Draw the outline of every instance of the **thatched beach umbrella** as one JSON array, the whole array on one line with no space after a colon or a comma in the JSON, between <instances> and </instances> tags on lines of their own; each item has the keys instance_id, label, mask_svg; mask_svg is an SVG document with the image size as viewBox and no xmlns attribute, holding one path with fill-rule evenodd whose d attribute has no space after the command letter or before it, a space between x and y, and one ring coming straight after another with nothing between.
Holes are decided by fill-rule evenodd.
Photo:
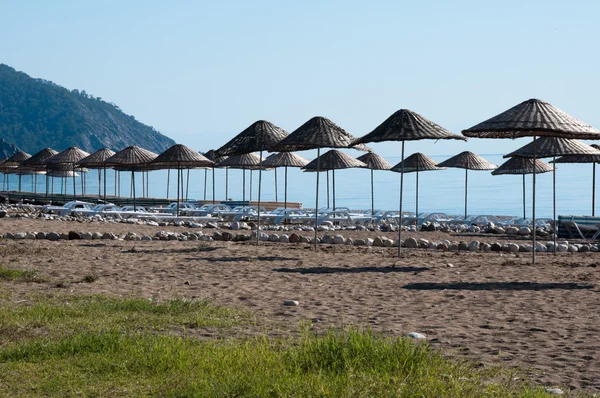
<instances>
[{"instance_id":1,"label":"thatched beach umbrella","mask_svg":"<svg viewBox=\"0 0 600 398\"><path fill-rule=\"evenodd\" d=\"M228 157L224 160L216 165L216 167L221 168L228 167L226 168L241 169L243 172L243 201L245 205L246 199L246 179L245 170L255 170L259 168L262 162L260 157L254 153L232 156Z\"/></svg>"},{"instance_id":2,"label":"thatched beach umbrella","mask_svg":"<svg viewBox=\"0 0 600 398\"><path fill-rule=\"evenodd\" d=\"M226 156L244 155L248 153L259 152L259 158L260 162L259 167L258 200L257 221L257 234L256 239L259 243L259 235L261 211L260 210L261 200L263 151L266 151L286 138L288 134L285 130L265 120L260 120L255 122L245 129L235 137L216 151L217 155Z\"/></svg>"},{"instance_id":3,"label":"thatched beach umbrella","mask_svg":"<svg viewBox=\"0 0 600 398\"><path fill-rule=\"evenodd\" d=\"M592 163L592 210L591 215L595 217L595 195L596 187L595 189L596 177L596 163L600 163L600 156L596 155L567 155L556 159L550 163ZM600 146L592 143L591 147L598 149L600 149Z\"/></svg>"},{"instance_id":4,"label":"thatched beach umbrella","mask_svg":"<svg viewBox=\"0 0 600 398\"><path fill-rule=\"evenodd\" d=\"M45 148L33 155L28 159L21 164L21 168L30 170L39 171L45 171L46 168L45 161L58 153L57 151L51 148ZM37 173L34 177L34 194L37 193ZM46 200L48 195L48 181L50 177L46 176Z\"/></svg>"},{"instance_id":5,"label":"thatched beach umbrella","mask_svg":"<svg viewBox=\"0 0 600 398\"><path fill-rule=\"evenodd\" d=\"M133 195L134 211L136 211L135 176L135 171L144 170L152 160L153 160L158 156L157 154L142 148L135 146L130 146L116 153L105 161L106 167L111 167L120 168L131 172Z\"/></svg>"},{"instance_id":6,"label":"thatched beach umbrella","mask_svg":"<svg viewBox=\"0 0 600 398\"><path fill-rule=\"evenodd\" d=\"M356 143L382 142L389 141L402 141L401 160L401 165L404 160L404 151L405 141L411 141L427 139L454 139L465 140L463 137L453 134L444 128L414 112L406 109L401 109L393 114L370 133L357 140ZM400 201L399 210L398 247L398 256L401 257L401 235L403 219L402 207L403 183L404 173L401 169L400 182Z\"/></svg>"},{"instance_id":7,"label":"thatched beach umbrella","mask_svg":"<svg viewBox=\"0 0 600 398\"><path fill-rule=\"evenodd\" d=\"M398 172L409 173L416 172L416 208L415 212L418 217L419 212L419 171L429 171L444 170L447 168L439 167L435 161L427 156L419 152L418 152L411 155L396 165L392 167L391 171Z\"/></svg>"},{"instance_id":8,"label":"thatched beach umbrella","mask_svg":"<svg viewBox=\"0 0 600 398\"><path fill-rule=\"evenodd\" d=\"M115 154L115 152L108 148L103 148L82 159L78 164L80 166L98 170L98 196L102 195L101 194L101 169L104 173L104 179L103 183L104 187L103 192L104 196L103 197L104 202L106 202L106 169L107 167L105 161L109 158Z\"/></svg>"},{"instance_id":9,"label":"thatched beach umbrella","mask_svg":"<svg viewBox=\"0 0 600 398\"><path fill-rule=\"evenodd\" d=\"M290 152L281 152L270 155L263 163L263 166L276 169L280 167L285 167L284 188L284 208L288 209L287 208L287 191L288 171L288 167L301 168L307 165L309 162L308 160L294 153Z\"/></svg>"},{"instance_id":10,"label":"thatched beach umbrella","mask_svg":"<svg viewBox=\"0 0 600 398\"><path fill-rule=\"evenodd\" d=\"M356 159L366 164L368 169L370 169L371 185L371 215L375 214L374 213L374 177L373 179L374 170L391 170L392 166L389 162L379 155L372 152L369 152L356 158Z\"/></svg>"},{"instance_id":11,"label":"thatched beach umbrella","mask_svg":"<svg viewBox=\"0 0 600 398\"><path fill-rule=\"evenodd\" d=\"M521 157L534 159L538 158L553 157L556 161L556 156L573 155L591 155L600 156L600 150L576 140L563 138L543 136L509 154L503 157ZM555 232L554 235L554 253L556 253L556 237L557 233L556 212L556 182L555 175L556 169L554 166L553 171L553 216ZM535 231L535 222L532 229Z\"/></svg>"},{"instance_id":12,"label":"thatched beach umbrella","mask_svg":"<svg viewBox=\"0 0 600 398\"><path fill-rule=\"evenodd\" d=\"M178 172L177 196L176 215L179 216L180 185L179 183L182 172L182 169L186 169L204 167L212 167L214 163L199 153L181 144L176 144L168 149L151 161L149 165L156 168L176 168Z\"/></svg>"},{"instance_id":13,"label":"thatched beach umbrella","mask_svg":"<svg viewBox=\"0 0 600 398\"><path fill-rule=\"evenodd\" d=\"M337 150L329 150L318 158L312 161L302 168L304 171L325 171L332 170L333 198L333 209L335 210L336 206L335 183L335 170L354 168L368 168L367 164L344 153Z\"/></svg>"},{"instance_id":14,"label":"thatched beach umbrella","mask_svg":"<svg viewBox=\"0 0 600 398\"><path fill-rule=\"evenodd\" d=\"M439 163L438 167L461 168L465 169L465 220L467 216L468 180L468 170L492 170L497 168L497 166L489 162L483 158L469 151L465 151L452 157L443 162Z\"/></svg>"},{"instance_id":15,"label":"thatched beach umbrella","mask_svg":"<svg viewBox=\"0 0 600 398\"><path fill-rule=\"evenodd\" d=\"M313 117L298 128L278 144L271 148L270 151L275 152L293 152L313 149L317 149L317 158L320 159L320 148L347 148L353 146L355 149L367 151L367 147L361 144L355 144L356 138L328 119L323 117ZM318 195L320 162L317 160L315 222L315 226L314 247L317 248L317 241L318 233L317 229L318 215Z\"/></svg>"},{"instance_id":16,"label":"thatched beach umbrella","mask_svg":"<svg viewBox=\"0 0 600 398\"><path fill-rule=\"evenodd\" d=\"M538 159L534 160L525 158L513 157L501 165L490 174L495 175L522 175L523 185L522 189L523 193L522 197L523 203L523 219L526 219L525 191L526 187L525 180L525 175L534 173L539 174L552 171L554 168L546 163ZM533 166L535 161L535 167Z\"/></svg>"},{"instance_id":17,"label":"thatched beach umbrella","mask_svg":"<svg viewBox=\"0 0 600 398\"><path fill-rule=\"evenodd\" d=\"M18 174L19 178L18 185L18 191L21 192L21 179L22 173L17 172L17 168L27 159L31 158L31 155L23 151L19 150L0 164L0 169L6 174L4 175L13 173Z\"/></svg>"},{"instance_id":18,"label":"thatched beach umbrella","mask_svg":"<svg viewBox=\"0 0 600 398\"><path fill-rule=\"evenodd\" d=\"M548 103L537 99L530 99L519 104L502 113L461 132L467 137L484 138L506 138L533 137L533 143L537 136L544 136L577 139L600 139L600 130L582 122ZM532 258L532 263L535 264L536 252L536 236L535 229L536 219L535 215L536 181L536 174L533 175L532 208L533 229L532 240L533 245ZM536 149L534 144L532 159L536 158Z\"/></svg>"},{"instance_id":19,"label":"thatched beach umbrella","mask_svg":"<svg viewBox=\"0 0 600 398\"><path fill-rule=\"evenodd\" d=\"M49 168L53 166L61 164L64 165L70 165L73 172L75 171L75 165L81 160L86 157L91 155L77 147L70 147L59 153L47 159L45 163ZM73 179L73 200L76 200L76 188L75 179L76 175L73 173L72 177Z\"/></svg>"},{"instance_id":20,"label":"thatched beach umbrella","mask_svg":"<svg viewBox=\"0 0 600 398\"><path fill-rule=\"evenodd\" d=\"M212 203L215 204L215 169L217 164L221 162L227 158L227 156L221 156L216 154L215 150L211 149L203 154L205 157L213 162L213 166L211 167L212 173ZM228 195L228 168L225 167L225 198L227 201ZM206 199L207 168L205 169L204 190L204 199Z\"/></svg>"}]
</instances>

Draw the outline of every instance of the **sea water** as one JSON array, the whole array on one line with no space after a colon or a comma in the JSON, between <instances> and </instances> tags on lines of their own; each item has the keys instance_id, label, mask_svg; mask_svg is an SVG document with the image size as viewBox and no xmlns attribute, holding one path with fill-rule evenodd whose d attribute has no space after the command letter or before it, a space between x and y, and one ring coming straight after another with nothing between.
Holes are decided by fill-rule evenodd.
<instances>
[{"instance_id":1,"label":"sea water","mask_svg":"<svg viewBox=\"0 0 600 398\"><path fill-rule=\"evenodd\" d=\"M474 215L483 214L523 216L523 180L521 175L492 176L490 171L470 171L468 173L468 213ZM465 169L448 169L440 171L419 172L419 212L443 212L449 215L464 215L465 187ZM556 170L556 206L558 215L591 215L592 199L592 164L559 164ZM370 169L347 169L335 171L335 188L336 206L354 209L371 209L371 192ZM400 174L389 171L374 171L375 209L397 210L399 206ZM302 203L305 208L315 208L316 173L288 168L288 201ZM226 170L215 169L215 196L218 201L228 198L240 202L243 198L243 170L228 169L228 186L226 195ZM194 169L189 172L189 187L183 191L189 199L212 199L212 170ZM149 172L148 196L165 198L167 194L167 179L169 182L169 197L176 198L176 170L158 170ZM536 217L552 217L553 176L550 172L537 175L536 206ZM416 200L415 173L407 173L404 178L403 201L403 211L414 211ZM262 171L261 199L273 202L276 198L275 170ZM246 200L257 200L259 173L246 171ZM327 207L327 173L321 172L319 178L319 207ZM86 176L86 193L98 194L98 170L91 170ZM121 172L121 196L131 196L131 172ZM532 194L532 175L526 175L526 215L531 218ZM280 167L277 171L277 198L281 203L284 199L284 169ZM107 195L115 194L114 171L107 170ZM498 166L505 161L500 154L482 154L484 158ZM22 176L22 191L32 191L33 176ZM142 196L142 173L136 173L136 195ZM329 206L333 206L333 175L329 172ZM41 175L37 177L37 192L45 192L45 177ZM10 189L16 191L18 176L10 175ZM431 156L437 163L446 160L449 156ZM391 164L398 164L400 157L386 157ZM59 178L54 180L55 192L60 192ZM72 193L73 185L71 181L66 184L68 193ZM184 187L187 181L187 171L183 171ZM77 192L81 192L81 182L77 179Z\"/></svg>"}]
</instances>

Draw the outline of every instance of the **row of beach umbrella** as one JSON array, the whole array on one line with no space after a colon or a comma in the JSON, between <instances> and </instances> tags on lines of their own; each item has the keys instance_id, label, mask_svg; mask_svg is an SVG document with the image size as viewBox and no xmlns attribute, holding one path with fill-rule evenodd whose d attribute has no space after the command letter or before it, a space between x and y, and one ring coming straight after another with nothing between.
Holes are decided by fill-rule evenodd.
<instances>
[{"instance_id":1,"label":"row of beach umbrella","mask_svg":"<svg viewBox=\"0 0 600 398\"><path fill-rule=\"evenodd\" d=\"M532 218L535 226L535 195L536 173L554 170L550 166L538 162L539 158L552 157L555 162L590 162L594 164L600 157L600 150L573 140L578 139L600 139L600 131L576 119L546 102L534 99L523 102L483 122L462 131L462 135L453 134L439 125L410 110L400 109L369 133L358 139L325 117L314 117L289 134L284 130L267 121L262 120L255 122L212 154L212 159L181 145L177 145L158 155L137 147L130 147L113 154L107 151L86 162L90 155L77 148L71 148L48 158L42 162L48 169L58 165L70 165L73 173L78 168L102 168L106 178L106 167L131 172L134 181L134 171L145 171L163 168L177 170L177 197L183 197L183 170L194 168L212 168L221 166L233 157L251 156L258 151L258 167L255 160L247 164L226 166L247 169L258 168L258 203L260 209L261 197L262 169L285 167L287 183L287 167L303 167L316 172L316 208L318 208L319 176L321 171L331 170L334 183L334 208L335 204L335 170L350 167L368 167L372 170L389 169L389 164L371 153L367 153L358 159L347 159L342 152L334 151L321 155L321 149L353 148L365 152L371 151L365 144L376 142L401 141L401 163L394 169L400 173L400 187L399 220L402 225L403 181L404 173L434 170L448 167L465 168L465 217L467 213L468 170L495 170L495 175L508 173L533 174L533 205ZM419 155L404 159L406 141L451 139L466 141L465 137L480 138L511 138L532 137L532 143L504 157L531 159L527 162L515 160L499 168L470 152L463 152L437 165ZM313 149L317 149L317 158L310 163L300 166L303 162L283 154ZM267 151L280 153L264 161L262 154ZM536 233L533 237L533 262L535 263ZM228 157L216 163L218 157ZM557 155L571 157L556 159ZM399 244L398 253L400 257L402 249ZM401 240L401 227L397 236ZM214 176L213 172L213 199L214 195ZM375 202L372 195L372 210ZM287 186L285 199L287 203Z\"/></svg>"}]
</instances>

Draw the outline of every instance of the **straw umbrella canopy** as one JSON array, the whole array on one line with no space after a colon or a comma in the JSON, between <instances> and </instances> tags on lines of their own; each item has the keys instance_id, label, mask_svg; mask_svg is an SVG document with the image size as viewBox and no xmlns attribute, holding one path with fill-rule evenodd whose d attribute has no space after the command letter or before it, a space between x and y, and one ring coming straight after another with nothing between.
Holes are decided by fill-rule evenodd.
<instances>
[{"instance_id":1,"label":"straw umbrella canopy","mask_svg":"<svg viewBox=\"0 0 600 398\"><path fill-rule=\"evenodd\" d=\"M353 147L356 149L365 151L369 150L365 145L359 144L355 144L356 138L327 118L321 117L313 117L298 128L278 144L270 149L271 152L293 152L305 150L317 149L317 159L320 159L320 152L321 148L346 148ZM316 191L315 220L315 226L314 247L317 248L317 242L318 232L316 226L318 219L318 195L320 163L317 160Z\"/></svg>"},{"instance_id":2,"label":"straw umbrella canopy","mask_svg":"<svg viewBox=\"0 0 600 398\"><path fill-rule=\"evenodd\" d=\"M104 202L106 202L106 169L107 167L105 163L106 160L115 154L115 152L108 148L103 148L80 160L78 165L83 167L92 168L98 169L98 195L101 195L101 174L100 170L104 169L103 170L104 174L104 191L103 189L104 197Z\"/></svg>"},{"instance_id":3,"label":"straw umbrella canopy","mask_svg":"<svg viewBox=\"0 0 600 398\"><path fill-rule=\"evenodd\" d=\"M290 152L279 152L271 155L263 162L263 166L272 168L276 169L280 167L285 167L284 188L284 208L287 208L287 191L288 171L288 167L301 168L307 165L309 162L308 160L294 153Z\"/></svg>"},{"instance_id":4,"label":"straw umbrella canopy","mask_svg":"<svg viewBox=\"0 0 600 398\"><path fill-rule=\"evenodd\" d=\"M405 141L411 141L427 139L454 139L465 140L465 138L454 134L444 128L414 112L406 109L400 109L392 115L377 127L373 131L357 140L356 143L382 142L389 141L402 141L401 160L401 165L404 160L404 153ZM399 217L398 239L399 243L398 248L398 256L401 257L401 235L403 219L402 207L403 185L404 172L401 169L400 182L400 194Z\"/></svg>"},{"instance_id":5,"label":"straw umbrella canopy","mask_svg":"<svg viewBox=\"0 0 600 398\"><path fill-rule=\"evenodd\" d=\"M576 139L600 139L600 130L593 127L579 120L546 102L536 99L530 99L515 106L510 109L472 127L461 132L467 137L486 138L504 138L533 137L534 143L536 137L543 136L558 137ZM534 230L532 236L533 247L532 256L532 261L535 265L536 251L536 235L535 230L536 218L535 214L536 182L536 174L533 173L533 198L532 214ZM533 151L533 159L537 158L534 146Z\"/></svg>"},{"instance_id":6,"label":"straw umbrella canopy","mask_svg":"<svg viewBox=\"0 0 600 398\"><path fill-rule=\"evenodd\" d=\"M554 168L546 163L538 159L534 160L525 158L513 157L501 165L495 170L491 174L495 176L498 175L522 175L523 183L523 189L522 187L523 194L522 198L523 202L523 219L526 219L525 192L525 175L534 173L539 174L553 171ZM535 161L535 167L533 166Z\"/></svg>"},{"instance_id":7,"label":"straw umbrella canopy","mask_svg":"<svg viewBox=\"0 0 600 398\"><path fill-rule=\"evenodd\" d=\"M216 151L211 149L203 154L209 160L213 161L213 166L211 167L212 171L212 203L215 204L215 171L216 165L227 158L226 156L221 156L216 154ZM225 184L225 199L227 199L228 193L228 170L229 169L225 168L226 179ZM207 169L205 169L204 190L204 198L206 199L207 175Z\"/></svg>"},{"instance_id":8,"label":"straw umbrella canopy","mask_svg":"<svg viewBox=\"0 0 600 398\"><path fill-rule=\"evenodd\" d=\"M596 168L596 163L600 163L600 156L596 155L567 155L556 159L550 163L592 163L592 213L591 211L592 216L595 216L595 198ZM592 143L591 147L598 149L600 149L600 146Z\"/></svg>"},{"instance_id":9,"label":"straw umbrella canopy","mask_svg":"<svg viewBox=\"0 0 600 398\"><path fill-rule=\"evenodd\" d=\"M265 120L259 120L249 126L231 140L216 151L217 154L224 156L242 155L247 153L260 152L259 157L260 162L259 168L258 203L257 220L257 224L260 225L260 218L261 214L260 210L261 200L262 174L262 169L263 151L266 151L286 138L289 134L281 128ZM257 231L257 244L259 241L259 234Z\"/></svg>"},{"instance_id":10,"label":"straw umbrella canopy","mask_svg":"<svg viewBox=\"0 0 600 398\"><path fill-rule=\"evenodd\" d=\"M375 214L374 213L374 177L373 179L374 170L391 170L392 166L389 162L379 155L372 152L369 152L365 154L358 157L357 160L361 161L367 165L370 170L371 184L371 215Z\"/></svg>"},{"instance_id":11,"label":"straw umbrella canopy","mask_svg":"<svg viewBox=\"0 0 600 398\"><path fill-rule=\"evenodd\" d=\"M105 161L106 167L111 167L120 168L124 170L131 171L133 194L134 211L136 211L135 176L135 171L144 170L153 159L157 158L158 154L136 146L130 146L112 155Z\"/></svg>"},{"instance_id":12,"label":"straw umbrella canopy","mask_svg":"<svg viewBox=\"0 0 600 398\"><path fill-rule=\"evenodd\" d=\"M179 209L180 191L179 187L180 177L182 173L182 169L187 169L201 167L208 167L213 165L214 163L198 152L193 150L182 144L176 144L166 150L151 161L149 165L152 167L161 168L170 168L174 167L178 170L177 183L177 196L176 215L179 216Z\"/></svg>"},{"instance_id":13,"label":"straw umbrella canopy","mask_svg":"<svg viewBox=\"0 0 600 398\"><path fill-rule=\"evenodd\" d=\"M575 155L600 155L600 150L576 140L556 137L543 136L503 157L521 157L534 159L538 158L553 157L556 161L556 156ZM556 253L556 237L557 233L556 214L556 167L553 170L553 216L555 232L554 235L554 253ZM534 232L535 230L535 219L534 221Z\"/></svg>"},{"instance_id":14,"label":"straw umbrella canopy","mask_svg":"<svg viewBox=\"0 0 600 398\"><path fill-rule=\"evenodd\" d=\"M23 162L31 157L31 155L23 151L19 150L0 164L0 169L6 174L10 174L14 173L19 175L18 190L20 193L21 189L21 179L22 173L18 173L17 169Z\"/></svg>"},{"instance_id":15,"label":"straw umbrella canopy","mask_svg":"<svg viewBox=\"0 0 600 398\"><path fill-rule=\"evenodd\" d=\"M468 170L492 170L497 168L496 165L489 162L483 158L469 151L464 151L450 158L443 162L439 163L439 167L461 168L465 169L465 220L467 216L468 181Z\"/></svg>"},{"instance_id":16,"label":"straw umbrella canopy","mask_svg":"<svg viewBox=\"0 0 600 398\"><path fill-rule=\"evenodd\" d=\"M86 157L91 155L77 147L70 147L59 153L49 158L45 162L48 168L54 165L62 164L71 165L71 167L75 172L75 165L81 160ZM76 189L75 178L76 176L74 172L72 177L73 179L73 200L76 200Z\"/></svg>"},{"instance_id":17,"label":"straw umbrella canopy","mask_svg":"<svg viewBox=\"0 0 600 398\"><path fill-rule=\"evenodd\" d=\"M45 161L59 152L51 148L45 148L33 155L28 159L22 162L20 168L23 169L38 171L44 171L46 168ZM46 174L44 173L34 173L34 194L37 193L37 174ZM46 175L46 197L48 192L48 178Z\"/></svg>"},{"instance_id":18,"label":"straw umbrella canopy","mask_svg":"<svg viewBox=\"0 0 600 398\"><path fill-rule=\"evenodd\" d=\"M447 168L439 167L435 161L429 157L419 152L418 152L411 155L396 165L391 168L391 171L409 173L416 172L416 209L415 213L419 215L419 171L427 171L444 170Z\"/></svg>"},{"instance_id":19,"label":"straw umbrella canopy","mask_svg":"<svg viewBox=\"0 0 600 398\"><path fill-rule=\"evenodd\" d=\"M312 161L302 168L304 171L313 171L318 172L332 170L333 194L333 209L335 210L336 206L335 183L335 170L354 168L368 168L367 164L342 152L335 150L329 150L318 158Z\"/></svg>"},{"instance_id":20,"label":"straw umbrella canopy","mask_svg":"<svg viewBox=\"0 0 600 398\"><path fill-rule=\"evenodd\" d=\"M243 172L243 202L245 205L246 199L246 181L245 170L256 170L261 168L262 160L259 156L254 153L248 153L240 155L230 156L216 165L216 167L223 168L228 167L226 168L241 169Z\"/></svg>"}]
</instances>

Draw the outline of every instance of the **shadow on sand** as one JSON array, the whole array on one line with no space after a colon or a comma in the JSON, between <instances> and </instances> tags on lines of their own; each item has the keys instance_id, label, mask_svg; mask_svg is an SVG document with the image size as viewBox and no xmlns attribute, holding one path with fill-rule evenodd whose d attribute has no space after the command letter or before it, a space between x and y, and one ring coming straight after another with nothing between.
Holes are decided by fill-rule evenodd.
<instances>
[{"instance_id":1,"label":"shadow on sand","mask_svg":"<svg viewBox=\"0 0 600 398\"><path fill-rule=\"evenodd\" d=\"M573 283L549 283L527 282L483 282L479 283L473 282L457 282L453 283L413 283L402 286L404 289L419 290L471 290L475 291L488 290L533 290L531 291L544 290L560 289L567 290L574 290L593 289L594 285Z\"/></svg>"},{"instance_id":2,"label":"shadow on sand","mask_svg":"<svg viewBox=\"0 0 600 398\"><path fill-rule=\"evenodd\" d=\"M193 260L204 260L210 262L255 262L253 261L259 262L264 261L268 262L277 261L298 261L300 258L293 258L274 256L260 256L256 257L250 256L242 256L238 257L231 257L197 258Z\"/></svg>"},{"instance_id":3,"label":"shadow on sand","mask_svg":"<svg viewBox=\"0 0 600 398\"><path fill-rule=\"evenodd\" d=\"M391 273L422 272L431 269L424 267L389 267L391 266L383 267L370 266L372 267L321 267L299 268L276 268L272 271L288 273L311 274L320 274L343 273L347 273L351 274L356 273Z\"/></svg>"}]
</instances>

